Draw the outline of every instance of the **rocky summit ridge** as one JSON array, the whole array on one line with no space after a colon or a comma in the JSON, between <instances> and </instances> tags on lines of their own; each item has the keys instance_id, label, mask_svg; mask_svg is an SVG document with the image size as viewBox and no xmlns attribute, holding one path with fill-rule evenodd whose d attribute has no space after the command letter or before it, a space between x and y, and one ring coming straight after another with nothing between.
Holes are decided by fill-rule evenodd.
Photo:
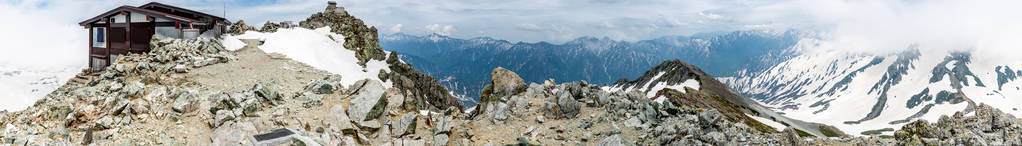
<instances>
[{"instance_id":1,"label":"rocky summit ridge","mask_svg":"<svg viewBox=\"0 0 1022 146\"><path fill-rule=\"evenodd\" d=\"M700 72L698 68L680 61L667 61L646 73L673 72L669 75L622 82L637 85L642 82L659 82L678 83L677 79L695 79L701 87L678 90L612 90L585 82L556 83L553 78L540 83L527 83L515 72L499 67L490 72L490 83L481 94L483 101L474 109L465 110L430 76L421 73L399 60L394 51L379 58L374 57L377 48L355 45L364 53L359 59L384 60L392 71L348 85L340 84L342 76L317 69L278 54L261 52L258 40L246 40L248 47L228 52L217 40L201 39L184 40L155 37L151 42L152 52L124 56L99 75L71 81L26 110L0 113L0 143L18 145L342 145L731 145L943 145L962 144L1019 145L1019 120L982 104L973 113L960 113L933 123L918 121L910 123L890 137L855 137L843 136L820 138L796 128L772 129L749 117L769 114L733 95L733 91ZM331 27L344 27L339 20L354 21L338 6L312 16ZM253 135L281 130L293 132L283 141L256 141ZM373 41L375 35L348 32L366 30L362 27L338 30L346 36L365 35L346 39ZM668 99L661 102L645 95L650 92ZM306 21L302 27L313 25Z\"/></svg>"}]
</instances>

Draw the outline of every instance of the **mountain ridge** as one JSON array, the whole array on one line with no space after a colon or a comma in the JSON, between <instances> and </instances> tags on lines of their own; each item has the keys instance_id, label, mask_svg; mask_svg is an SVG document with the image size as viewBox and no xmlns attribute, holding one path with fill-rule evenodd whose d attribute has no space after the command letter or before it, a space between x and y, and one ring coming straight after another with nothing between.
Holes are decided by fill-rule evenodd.
<instances>
[{"instance_id":1,"label":"mountain ridge","mask_svg":"<svg viewBox=\"0 0 1022 146\"><path fill-rule=\"evenodd\" d=\"M641 71L654 66L664 60L681 59L698 65L711 67L710 74L720 74L759 69L767 64L780 61L765 57L789 56L793 53L782 51L794 44L802 34L792 31L777 33L757 31L729 32L719 36L710 35L693 37L679 36L661 37L657 39L631 42L612 40L608 38L584 37L560 44L553 44L545 42L530 43L488 39L481 37L470 39L458 39L435 34L424 36L417 36L401 33L381 36L381 42L386 50L402 52L406 60L418 69L442 78L453 77L453 82L458 82L459 88L448 87L452 91L460 93L468 93L472 96L480 90L485 83L485 77L474 72L485 72L491 68L499 66L515 70L520 70L520 74L529 82L540 82L548 78L555 78L567 81L585 80L597 84L608 85L621 78L640 76ZM710 65L712 64L731 64L729 65Z\"/></svg>"}]
</instances>

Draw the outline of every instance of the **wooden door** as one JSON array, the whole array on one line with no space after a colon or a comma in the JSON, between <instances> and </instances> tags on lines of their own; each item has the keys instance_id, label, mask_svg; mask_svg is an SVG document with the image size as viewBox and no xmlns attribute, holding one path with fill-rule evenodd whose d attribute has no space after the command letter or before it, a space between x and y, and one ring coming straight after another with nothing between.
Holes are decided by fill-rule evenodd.
<instances>
[{"instance_id":1,"label":"wooden door","mask_svg":"<svg viewBox=\"0 0 1022 146\"><path fill-rule=\"evenodd\" d=\"M151 23L132 23L130 29L131 27L131 47L132 47L130 51L133 53L144 53L149 51L150 47L149 43L155 31L154 25Z\"/></svg>"}]
</instances>

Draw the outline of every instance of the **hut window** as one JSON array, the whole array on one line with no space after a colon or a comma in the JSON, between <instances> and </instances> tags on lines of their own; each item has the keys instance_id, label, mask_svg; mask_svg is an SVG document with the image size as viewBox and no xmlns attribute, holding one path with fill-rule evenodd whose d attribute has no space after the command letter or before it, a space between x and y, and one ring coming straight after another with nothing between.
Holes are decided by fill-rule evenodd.
<instances>
[{"instance_id":1,"label":"hut window","mask_svg":"<svg viewBox=\"0 0 1022 146\"><path fill-rule=\"evenodd\" d=\"M106 29L103 27L94 27L93 34L93 47L101 47L105 48L106 46Z\"/></svg>"}]
</instances>

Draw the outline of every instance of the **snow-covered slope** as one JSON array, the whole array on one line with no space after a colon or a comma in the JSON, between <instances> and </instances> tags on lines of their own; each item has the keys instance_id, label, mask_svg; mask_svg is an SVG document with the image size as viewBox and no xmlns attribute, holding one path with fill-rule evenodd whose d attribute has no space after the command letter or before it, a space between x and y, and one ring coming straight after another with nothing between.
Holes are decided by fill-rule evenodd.
<instances>
[{"instance_id":1,"label":"snow-covered slope","mask_svg":"<svg viewBox=\"0 0 1022 146\"><path fill-rule=\"evenodd\" d=\"M24 67L12 65L0 65L0 101L4 102L0 108L0 110L15 111L21 110L30 106L38 100L64 84L77 73L81 71L82 67L50 68L42 68Z\"/></svg>"},{"instance_id":2,"label":"snow-covered slope","mask_svg":"<svg viewBox=\"0 0 1022 146\"><path fill-rule=\"evenodd\" d=\"M623 79L609 86L601 87L606 91L622 91L637 92L659 103L673 103L678 106L723 109L724 114L737 119L751 120L745 124L779 131L789 126L817 136L841 136L840 131L829 130L829 126L795 119L784 116L759 103L736 92L695 66L678 60L664 62L648 70L641 76L631 81Z\"/></svg>"},{"instance_id":3,"label":"snow-covered slope","mask_svg":"<svg viewBox=\"0 0 1022 146\"><path fill-rule=\"evenodd\" d=\"M235 36L226 36L223 41L227 50L237 50L244 46L232 43L233 42L241 42L240 39L253 39L262 40L263 44L259 48L268 53L277 53L282 54L292 59L323 70L333 73L338 74L342 76L342 84L349 86L362 79L371 79L383 81L388 88L393 84L382 80L378 77L380 72L390 72L389 66L386 62L378 60L369 60L364 67L358 64L358 60L355 56L355 51L344 48L344 36L331 32L329 27L320 28L313 30L295 27L297 28L281 28L274 32L266 33L251 31Z\"/></svg>"},{"instance_id":4,"label":"snow-covered slope","mask_svg":"<svg viewBox=\"0 0 1022 146\"><path fill-rule=\"evenodd\" d=\"M1022 114L1017 108L1022 108L1022 82L1015 79L1022 73L1022 58L1017 59L977 56L967 50L947 51L909 46L899 53L881 54L851 53L844 51L813 51L822 45L817 41L809 39L801 42L792 49L801 50L802 54L762 72L747 73L734 77L717 78L736 90L760 101L791 118L832 125L850 134L859 135L864 131L888 128L898 129L905 123L919 119L935 121L942 115L950 115L957 111L965 110L972 104L985 103L1014 115Z\"/></svg>"}]
</instances>

